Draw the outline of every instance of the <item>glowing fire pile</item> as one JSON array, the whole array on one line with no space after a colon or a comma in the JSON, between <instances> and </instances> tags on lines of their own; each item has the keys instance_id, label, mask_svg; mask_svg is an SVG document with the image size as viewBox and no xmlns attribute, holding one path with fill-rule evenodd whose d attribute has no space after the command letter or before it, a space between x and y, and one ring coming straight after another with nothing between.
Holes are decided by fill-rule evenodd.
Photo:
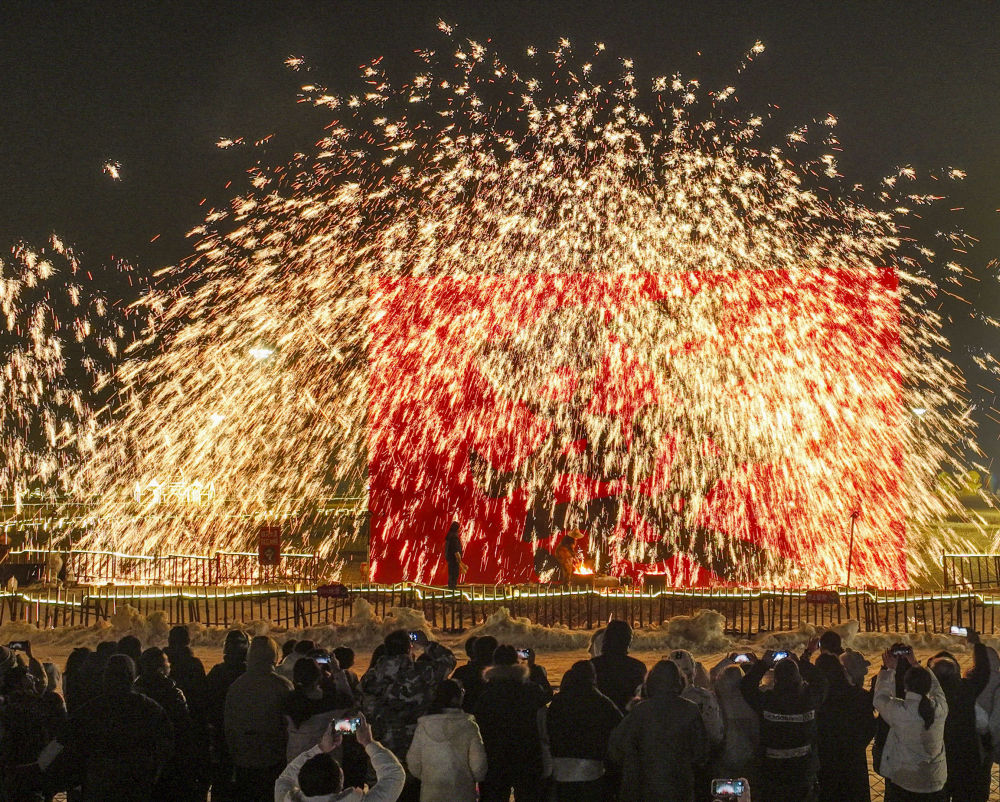
<instances>
[{"instance_id":1,"label":"glowing fire pile","mask_svg":"<svg viewBox=\"0 0 1000 802\"><path fill-rule=\"evenodd\" d=\"M553 494L584 501L595 492L579 476L613 481L622 507L655 524L662 547L651 559L649 535L617 541L615 559L652 562L699 548L740 564L747 506L712 505L717 477L732 476L740 495L755 493L752 465L765 463L784 476L767 508L794 512L794 527L764 532L754 550L756 577L788 582L795 561L768 562L767 552L809 553L818 578L844 575L846 509L872 488L899 486L899 518L935 515L941 505L930 486L946 446L969 436L955 370L941 356L940 322L924 301L934 289L921 268L932 259L951 260L905 240L899 228L909 209L935 199L915 192L912 170L900 169L870 198L839 182L833 117L809 123L771 145L764 118L739 112L733 86L706 92L693 80L673 75L641 87L630 60L609 64L602 44L582 56L563 40L551 54L528 53L525 71L445 27L446 51L421 53L421 72L395 87L375 63L363 70L364 90L341 95L309 83L301 99L330 109L331 122L314 154L254 178L255 191L208 215L190 260L167 273L139 309L149 319L144 338L131 347L115 378L122 402L106 422L89 460L87 478L101 504L87 544L137 552L252 547L261 515L291 515L302 538L316 527L318 499L364 490L370 460L382 485L400 488L398 516L426 516L438 470L457 475L466 495L507 492L521 511ZM153 493L130 495L165 476L212 477L215 491L201 499L196 515L158 514ZM474 390L502 400L524 425L504 421L475 437L447 417ZM861 347L863 359L899 371L901 386L874 369L840 377L820 415L810 381L827 381L822 360ZM736 334L749 344L764 331L787 330L792 349L743 359L728 314L747 293L756 293L753 315ZM868 427L879 427L880 453L855 466L846 447L834 471L815 445ZM462 532L475 542L469 576L504 575L506 554L477 523ZM434 575L441 547L403 539L391 551L412 579ZM517 318L564 291L587 299L553 300L545 312L556 319L535 341L504 326L505 309ZM873 335L846 332L825 345L819 339L869 300ZM407 340L375 342L397 300L406 311ZM437 544L452 513L442 502L429 514ZM856 566L879 557L876 537L860 540ZM645 396L627 375L603 376L641 362ZM521 531L510 505L499 505L495 524ZM884 410L927 409L917 424ZM465 304L472 295L496 304L495 314ZM416 287L436 302L404 306ZM761 268L783 278L776 283L755 279ZM405 443L405 461L383 445ZM396 374L381 371L387 346ZM600 402L577 391L604 387ZM868 289L839 295L842 286Z\"/></svg>"}]
</instances>

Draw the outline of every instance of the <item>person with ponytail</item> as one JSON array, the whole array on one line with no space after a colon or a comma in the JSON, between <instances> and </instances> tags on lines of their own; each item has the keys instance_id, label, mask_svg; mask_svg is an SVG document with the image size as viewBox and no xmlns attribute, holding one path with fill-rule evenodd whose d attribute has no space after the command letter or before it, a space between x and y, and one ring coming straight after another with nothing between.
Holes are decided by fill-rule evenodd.
<instances>
[{"instance_id":1,"label":"person with ponytail","mask_svg":"<svg viewBox=\"0 0 1000 802\"><path fill-rule=\"evenodd\" d=\"M931 671L917 664L911 653L901 656L887 650L883 655L883 666L876 681L873 705L890 728L878 772L886 779L886 802L944 802L947 768L944 739L945 722L948 714L948 705L939 682ZM905 697L901 698L895 694L895 676L898 660L906 660L911 663L904 676Z\"/></svg>"}]
</instances>

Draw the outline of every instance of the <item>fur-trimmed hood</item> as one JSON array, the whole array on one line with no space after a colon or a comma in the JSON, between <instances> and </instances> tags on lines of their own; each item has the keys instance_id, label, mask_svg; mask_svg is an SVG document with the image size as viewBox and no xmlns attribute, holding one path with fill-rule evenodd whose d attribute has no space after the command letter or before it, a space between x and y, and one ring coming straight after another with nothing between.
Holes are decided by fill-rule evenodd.
<instances>
[{"instance_id":1,"label":"fur-trimmed hood","mask_svg":"<svg viewBox=\"0 0 1000 802\"><path fill-rule=\"evenodd\" d=\"M529 676L529 670L527 666L522 664L514 665L496 665L484 670L483 677L486 682L510 681L514 682L527 683Z\"/></svg>"}]
</instances>

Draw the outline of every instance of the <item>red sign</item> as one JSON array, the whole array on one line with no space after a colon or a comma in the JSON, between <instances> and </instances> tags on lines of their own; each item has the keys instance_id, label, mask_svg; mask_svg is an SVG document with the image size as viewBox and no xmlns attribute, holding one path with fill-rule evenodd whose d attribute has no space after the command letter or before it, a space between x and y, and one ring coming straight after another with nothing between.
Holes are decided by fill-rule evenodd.
<instances>
[{"instance_id":1,"label":"red sign","mask_svg":"<svg viewBox=\"0 0 1000 802\"><path fill-rule=\"evenodd\" d=\"M350 591L348 587L343 584L338 582L328 584L319 586L316 590L319 598L323 598L344 599L350 597Z\"/></svg>"},{"instance_id":2,"label":"red sign","mask_svg":"<svg viewBox=\"0 0 1000 802\"><path fill-rule=\"evenodd\" d=\"M838 591L834 590L807 590L805 596L806 602L810 604L825 605L825 604L838 605L840 600Z\"/></svg>"},{"instance_id":3,"label":"red sign","mask_svg":"<svg viewBox=\"0 0 1000 802\"><path fill-rule=\"evenodd\" d=\"M259 564L276 566L280 564L281 552L281 527L276 525L262 525L259 530L259 548L258 552Z\"/></svg>"}]
</instances>

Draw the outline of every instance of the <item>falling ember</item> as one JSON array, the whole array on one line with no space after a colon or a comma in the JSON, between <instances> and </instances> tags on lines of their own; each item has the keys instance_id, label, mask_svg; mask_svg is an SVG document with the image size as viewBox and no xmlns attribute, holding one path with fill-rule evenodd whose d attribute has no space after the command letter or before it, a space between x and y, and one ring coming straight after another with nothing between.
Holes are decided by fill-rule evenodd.
<instances>
[{"instance_id":1,"label":"falling ember","mask_svg":"<svg viewBox=\"0 0 1000 802\"><path fill-rule=\"evenodd\" d=\"M110 176L115 181L121 180L121 163L116 161L106 161L103 166L103 172Z\"/></svg>"},{"instance_id":2,"label":"falling ember","mask_svg":"<svg viewBox=\"0 0 1000 802\"><path fill-rule=\"evenodd\" d=\"M939 516L945 503L931 488L938 467L969 434L958 373L942 356L941 321L924 301L935 289L922 268L934 255L912 246L899 227L916 172L903 167L867 202L841 183L831 148L834 116L792 136L767 139L765 117L740 114L735 87L712 92L679 75L640 88L631 61L609 59L602 44L575 58L570 41L559 41L536 78L442 24L448 58L423 51L420 74L395 87L377 62L362 68L363 89L341 95L310 83L304 93L337 112L313 156L283 169L254 173L255 190L208 216L190 259L167 273L140 306L149 326L117 370L121 404L105 424L86 474L99 506L85 543L118 550L205 551L249 547L263 518L285 520L292 534L330 556L340 544L327 534L323 499L364 494L356 520L371 509L375 577L441 580L443 535L452 516L461 523L470 581L522 581L543 574L555 539L572 526L585 532L601 571L667 573L673 582L835 582L846 574L848 513L860 505L855 577L892 586L906 584L903 522ZM215 489L192 513L133 495L132 490L197 477ZM742 64L764 51L757 42Z\"/></svg>"}]
</instances>

